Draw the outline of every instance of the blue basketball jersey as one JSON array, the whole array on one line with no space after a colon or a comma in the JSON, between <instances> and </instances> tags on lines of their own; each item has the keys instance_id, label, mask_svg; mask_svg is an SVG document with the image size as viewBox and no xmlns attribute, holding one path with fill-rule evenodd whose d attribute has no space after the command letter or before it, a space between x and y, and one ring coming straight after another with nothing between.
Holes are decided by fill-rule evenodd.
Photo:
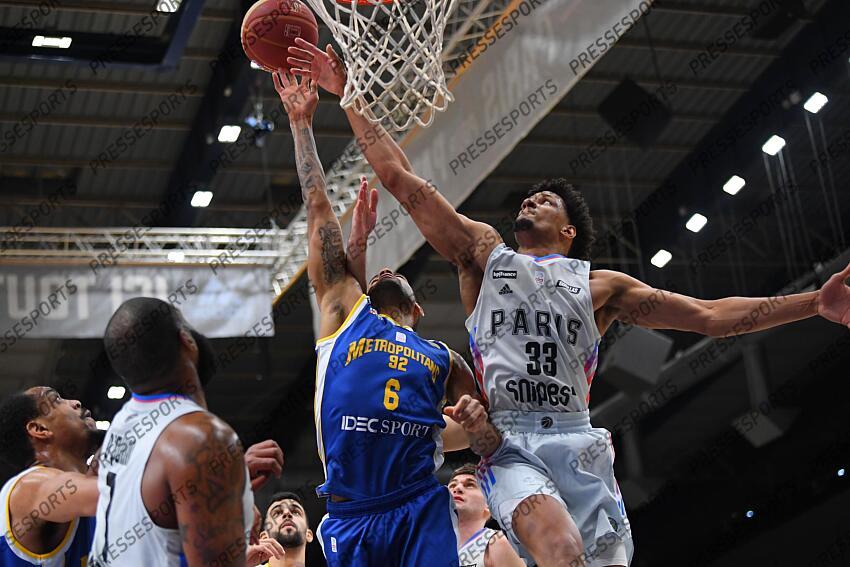
<instances>
[{"instance_id":1,"label":"blue basketball jersey","mask_svg":"<svg viewBox=\"0 0 850 567\"><path fill-rule=\"evenodd\" d=\"M9 504L11 493L19 479L39 467L32 467L22 472L6 482L0 490L0 497L3 507L0 525L3 535L0 539L0 567L29 567L36 565L47 567L86 567L86 561L93 539L95 518L86 517L77 519L71 522L62 540L53 551L41 554L34 553L23 546L15 537L15 532L25 531L32 526L30 518L11 518ZM55 499L42 502L39 507L49 508L54 502L58 503L65 495L57 493ZM74 488L69 487L69 491L74 492Z\"/></svg>"},{"instance_id":2,"label":"blue basketball jersey","mask_svg":"<svg viewBox=\"0 0 850 567\"><path fill-rule=\"evenodd\" d=\"M355 305L343 324L333 335L317 341L317 387L315 403L318 449L324 466L326 482L316 489L320 497L332 494L354 500L361 500L389 496L433 475L443 462L441 431L445 425L441 411L445 393L445 382L451 367L451 355L445 344L420 338L412 329L399 325L388 317L377 314L364 294Z\"/></svg>"}]
</instances>

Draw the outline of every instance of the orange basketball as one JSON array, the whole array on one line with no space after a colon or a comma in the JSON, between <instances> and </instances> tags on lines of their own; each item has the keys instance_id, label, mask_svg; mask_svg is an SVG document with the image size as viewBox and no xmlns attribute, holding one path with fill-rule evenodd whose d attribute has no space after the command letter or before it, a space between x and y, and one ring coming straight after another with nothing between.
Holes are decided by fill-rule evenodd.
<instances>
[{"instance_id":1,"label":"orange basketball","mask_svg":"<svg viewBox=\"0 0 850 567\"><path fill-rule=\"evenodd\" d=\"M242 45L247 57L267 71L272 72L281 67L287 69L291 67L285 60L289 56L288 47L293 46L295 38L300 37L315 45L318 40L318 24L313 12L305 3L298 0L259 0L248 11L243 20L241 34Z\"/></svg>"}]
</instances>

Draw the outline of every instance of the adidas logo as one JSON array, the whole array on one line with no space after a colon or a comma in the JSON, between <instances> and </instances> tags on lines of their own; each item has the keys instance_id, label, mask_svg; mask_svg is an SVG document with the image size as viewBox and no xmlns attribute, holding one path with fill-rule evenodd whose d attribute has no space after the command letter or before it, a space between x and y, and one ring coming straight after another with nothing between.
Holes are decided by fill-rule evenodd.
<instances>
[{"instance_id":1,"label":"adidas logo","mask_svg":"<svg viewBox=\"0 0 850 567\"><path fill-rule=\"evenodd\" d=\"M512 294L513 292L511 288L510 288L508 284L506 284L500 289L499 294L501 295Z\"/></svg>"}]
</instances>

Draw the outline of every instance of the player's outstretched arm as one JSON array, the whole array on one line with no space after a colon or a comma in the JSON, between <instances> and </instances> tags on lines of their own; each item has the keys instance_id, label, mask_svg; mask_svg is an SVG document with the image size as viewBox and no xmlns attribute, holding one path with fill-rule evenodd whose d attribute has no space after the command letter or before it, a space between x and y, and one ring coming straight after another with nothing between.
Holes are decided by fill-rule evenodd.
<instances>
[{"instance_id":1,"label":"player's outstretched arm","mask_svg":"<svg viewBox=\"0 0 850 567\"><path fill-rule=\"evenodd\" d=\"M66 523L80 517L95 516L98 498L97 477L89 476L82 473L62 471L58 469L45 467L30 472L19 480L11 494L9 505L14 526L28 531L34 528L37 523L49 522L54 523ZM15 533L19 538L23 534Z\"/></svg>"},{"instance_id":2,"label":"player's outstretched arm","mask_svg":"<svg viewBox=\"0 0 850 567\"><path fill-rule=\"evenodd\" d=\"M297 79L281 70L273 74L275 86L289 117L295 148L296 164L308 217L308 275L315 289L320 310L320 336L325 337L337 330L362 294L359 284L348 270L346 254L343 245L342 230L327 194L323 169L317 153L312 128L312 118L318 103L317 86L308 78Z\"/></svg>"},{"instance_id":3,"label":"player's outstretched arm","mask_svg":"<svg viewBox=\"0 0 850 567\"><path fill-rule=\"evenodd\" d=\"M591 283L594 309L602 312L600 331L604 332L613 319L648 328L689 331L713 337L727 337L764 330L817 315L850 327L850 290L844 282L850 275L850 265L843 272L833 275L820 291L781 296L750 298L746 297L731 297L714 300L704 300L653 288L623 273L605 270L591 271Z\"/></svg>"},{"instance_id":4,"label":"player's outstretched arm","mask_svg":"<svg viewBox=\"0 0 850 567\"><path fill-rule=\"evenodd\" d=\"M245 567L247 544L243 503L243 491L248 480L242 447L236 434L225 422L207 412L197 412L178 418L167 428L158 442L155 451L168 462L165 471L169 492L174 496L174 507L181 538L183 552L190 567L216 565L231 567Z\"/></svg>"},{"instance_id":5,"label":"player's outstretched arm","mask_svg":"<svg viewBox=\"0 0 850 567\"><path fill-rule=\"evenodd\" d=\"M366 255L368 236L375 227L377 220L377 213L378 193L377 189L368 187L368 183L365 177L361 177L361 185L353 211L352 222L347 249L347 259L349 272L355 277L364 293L367 289L366 270Z\"/></svg>"},{"instance_id":6,"label":"player's outstretched arm","mask_svg":"<svg viewBox=\"0 0 850 567\"><path fill-rule=\"evenodd\" d=\"M411 165L402 150L381 125L372 123L349 108L346 112L360 148L384 186L407 210L426 239L441 255L461 268L476 267L483 271L491 251L503 240L495 229L487 224L474 221L458 213L430 182L423 179L414 173ZM294 66L293 73L310 78L330 92L342 96L345 83L345 70L343 64L330 46L324 51L301 39L296 39L297 47L288 48L292 56L286 60Z\"/></svg>"}]
</instances>

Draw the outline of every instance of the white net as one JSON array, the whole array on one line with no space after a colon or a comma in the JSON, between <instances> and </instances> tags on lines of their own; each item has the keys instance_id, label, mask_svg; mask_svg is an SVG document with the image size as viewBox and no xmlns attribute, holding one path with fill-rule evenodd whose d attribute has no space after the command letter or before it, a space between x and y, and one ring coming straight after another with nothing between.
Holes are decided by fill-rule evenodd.
<instances>
[{"instance_id":1,"label":"white net","mask_svg":"<svg viewBox=\"0 0 850 567\"><path fill-rule=\"evenodd\" d=\"M341 49L347 70L348 78L341 104L344 108L353 107L360 114L372 121L398 131L406 130L415 122L426 128L432 121L436 111L444 111L453 98L447 87L442 66L443 34L447 19L457 0L393 0L386 2L375 0L355 0L351 2L331 0L305 0L329 27Z\"/></svg>"}]
</instances>

